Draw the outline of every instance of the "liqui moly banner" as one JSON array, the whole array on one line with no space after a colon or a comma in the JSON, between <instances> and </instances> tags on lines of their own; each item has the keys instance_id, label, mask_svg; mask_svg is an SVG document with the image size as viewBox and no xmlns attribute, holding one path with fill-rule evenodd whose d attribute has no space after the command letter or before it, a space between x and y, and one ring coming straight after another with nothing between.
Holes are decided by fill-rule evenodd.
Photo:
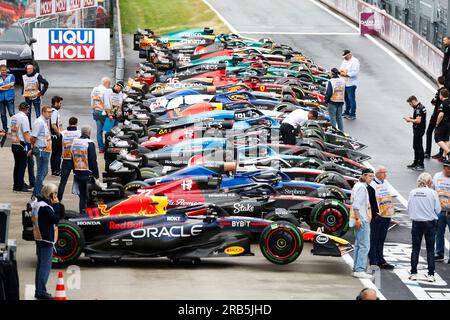
<instances>
[{"instance_id":1,"label":"liqui moly banner","mask_svg":"<svg viewBox=\"0 0 450 320\"><path fill-rule=\"evenodd\" d=\"M44 16L48 15L64 13L86 8L98 6L97 0L36 0L36 17Z\"/></svg>"},{"instance_id":2,"label":"liqui moly banner","mask_svg":"<svg viewBox=\"0 0 450 320\"><path fill-rule=\"evenodd\" d=\"M364 15L367 25L371 25L377 36L389 43L406 56L430 76L435 79L441 75L441 66L443 57L443 53L432 44L413 30L401 22L380 9L361 0L320 0L320 1L357 23L360 22L360 13L367 13L371 15ZM371 14L373 17L373 24L372 19Z\"/></svg>"},{"instance_id":3,"label":"liqui moly banner","mask_svg":"<svg viewBox=\"0 0 450 320\"><path fill-rule=\"evenodd\" d=\"M47 29L35 28L33 31L33 37L38 41L34 44L35 60L55 60L78 61L103 60L110 60L110 29Z\"/></svg>"}]
</instances>

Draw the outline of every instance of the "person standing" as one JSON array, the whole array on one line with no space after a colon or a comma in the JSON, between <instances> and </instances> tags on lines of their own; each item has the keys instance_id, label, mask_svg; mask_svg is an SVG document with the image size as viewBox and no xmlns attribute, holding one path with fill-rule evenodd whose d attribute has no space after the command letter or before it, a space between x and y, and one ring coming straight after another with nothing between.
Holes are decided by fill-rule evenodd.
<instances>
[{"instance_id":1,"label":"person standing","mask_svg":"<svg viewBox=\"0 0 450 320\"><path fill-rule=\"evenodd\" d=\"M436 228L438 217L441 208L437 192L432 189L432 176L425 172L420 174L417 180L418 187L412 190L409 195L407 209L409 217L412 221L412 229L411 231L412 239L411 268L409 280L418 280L417 269L422 239L425 236L427 255L428 273L427 280L430 282L435 282L434 273L435 269L434 251Z\"/></svg>"},{"instance_id":2,"label":"person standing","mask_svg":"<svg viewBox=\"0 0 450 320\"><path fill-rule=\"evenodd\" d=\"M415 96L410 96L407 100L410 106L414 109L413 113L413 117L405 117L404 120L408 123L413 123L413 139L414 159L413 163L406 167L418 171L424 171L424 159L423 140L423 136L425 132L426 124L426 110L424 106L419 102Z\"/></svg>"},{"instance_id":3,"label":"person standing","mask_svg":"<svg viewBox=\"0 0 450 320\"><path fill-rule=\"evenodd\" d=\"M445 80L443 76L439 76L437 79L437 83L438 89L436 93L434 98L432 99L431 103L434 107L433 112L430 118L428 128L426 132L426 148L424 157L429 158L438 159L438 160L442 159L442 154L443 150L441 148L438 153L432 156L431 157L432 142L432 138L433 132L436 126L436 123L439 111L440 103L441 103L440 96L441 91L445 88L444 85L444 80Z\"/></svg>"},{"instance_id":4,"label":"person standing","mask_svg":"<svg viewBox=\"0 0 450 320\"><path fill-rule=\"evenodd\" d=\"M104 108L106 112L109 119L112 120L114 119L114 125L117 125L118 121L118 117L122 115L123 94L122 89L123 91L124 84L121 80L115 84L113 88L105 91L104 98Z\"/></svg>"},{"instance_id":5,"label":"person standing","mask_svg":"<svg viewBox=\"0 0 450 320\"><path fill-rule=\"evenodd\" d=\"M6 111L8 111L10 117L12 117L15 113L14 107L15 91L14 92L15 79L14 75L7 72L7 66L3 64L4 65L0 65L0 110L2 125L5 132L8 132L7 119Z\"/></svg>"},{"instance_id":6,"label":"person standing","mask_svg":"<svg viewBox=\"0 0 450 320\"><path fill-rule=\"evenodd\" d=\"M77 129L78 119L75 117L71 117L69 120L69 125L66 130L62 131L62 146L63 150L62 155L62 163L61 168L60 183L58 187L58 197L59 201L62 201L66 185L71 172L73 169L73 164L71 154L71 149L73 140L81 136L81 132Z\"/></svg>"},{"instance_id":7,"label":"person standing","mask_svg":"<svg viewBox=\"0 0 450 320\"><path fill-rule=\"evenodd\" d=\"M444 246L445 238L445 233L447 225L450 231L450 161L446 160L443 163L443 170L435 174L433 178L433 189L437 192L441 206L441 210L438 216L436 235L436 250L435 261L443 261L444 257L445 245ZM450 264L450 256L448 261Z\"/></svg>"},{"instance_id":8,"label":"person standing","mask_svg":"<svg viewBox=\"0 0 450 320\"><path fill-rule=\"evenodd\" d=\"M62 108L63 102L62 104L63 98L58 96L53 96L51 101L52 105L52 113L50 121L50 128L52 136L52 151L50 161L51 167L51 171L53 176L59 176L61 171L62 142L61 131L63 130L61 118L59 110Z\"/></svg>"},{"instance_id":9,"label":"person standing","mask_svg":"<svg viewBox=\"0 0 450 320\"><path fill-rule=\"evenodd\" d=\"M441 102L438 111L439 111L438 116L436 121L435 132L435 141L438 145L443 151L443 158L448 158L448 154L450 149L449 139L450 131L450 110L449 91L446 89L442 89L440 93L440 98Z\"/></svg>"},{"instance_id":10,"label":"person standing","mask_svg":"<svg viewBox=\"0 0 450 320\"><path fill-rule=\"evenodd\" d=\"M345 110L342 116L345 118L352 120L356 119L356 97L357 79L360 69L360 63L358 59L353 56L350 50L344 50L342 56L344 59L341 65L339 70L340 74L343 78L346 84L345 91Z\"/></svg>"},{"instance_id":11,"label":"person standing","mask_svg":"<svg viewBox=\"0 0 450 320\"><path fill-rule=\"evenodd\" d=\"M376 265L383 269L394 269L394 266L386 262L384 258L383 249L391 219L394 213L394 209L393 200L394 196L390 186L386 181L387 169L383 166L378 166L375 171L375 176L371 183L367 186L372 216L370 227L370 240L369 263L371 265Z\"/></svg>"},{"instance_id":12,"label":"person standing","mask_svg":"<svg viewBox=\"0 0 450 320\"><path fill-rule=\"evenodd\" d=\"M442 75L444 78L444 84L448 91L449 89L450 91L450 37L448 36L444 36L443 39L443 48L444 56L442 64Z\"/></svg>"},{"instance_id":13,"label":"person standing","mask_svg":"<svg viewBox=\"0 0 450 320\"><path fill-rule=\"evenodd\" d=\"M95 144L90 138L92 130L90 126L83 126L81 129L81 137L73 140L71 151L74 170L74 182L78 189L79 195L79 210L82 215L87 205L87 184L91 175L98 179L99 177L99 173L95 148Z\"/></svg>"},{"instance_id":14,"label":"person standing","mask_svg":"<svg viewBox=\"0 0 450 320\"><path fill-rule=\"evenodd\" d=\"M93 118L96 123L97 131L97 142L100 154L104 152L105 147L103 139L103 128L106 116L106 112L104 108L104 97L105 93L109 88L111 84L111 80L107 77L101 79L101 84L93 89L91 93L91 106L93 110Z\"/></svg>"},{"instance_id":15,"label":"person standing","mask_svg":"<svg viewBox=\"0 0 450 320\"><path fill-rule=\"evenodd\" d=\"M41 195L41 191L43 184L44 180L48 173L48 167L50 155L52 147L52 143L50 131L48 123L52 113L52 108L49 106L42 106L42 115L34 122L31 137L32 150L34 155L36 159L37 169L37 173L35 185L33 192L33 196L37 198L37 197Z\"/></svg>"},{"instance_id":16,"label":"person standing","mask_svg":"<svg viewBox=\"0 0 450 320\"><path fill-rule=\"evenodd\" d=\"M41 101L41 97L43 97L47 90L49 85L48 81L42 77L42 75L36 72L33 64L30 63L26 65L26 74L22 76L23 82L23 86L22 93L25 100L30 106L30 111L28 115L30 124L31 124L32 105L34 107L37 119L40 117Z\"/></svg>"},{"instance_id":17,"label":"person standing","mask_svg":"<svg viewBox=\"0 0 450 320\"><path fill-rule=\"evenodd\" d=\"M370 248L370 229L371 215L369 197L367 187L371 182L373 178L373 171L368 168L363 169L358 182L353 186L351 194L351 199L352 205L351 209L350 226L354 227L355 235L355 242L353 276L357 278L371 278L372 276L366 272L367 266L368 255Z\"/></svg>"},{"instance_id":18,"label":"person standing","mask_svg":"<svg viewBox=\"0 0 450 320\"><path fill-rule=\"evenodd\" d=\"M37 251L37 263L35 279L35 299L51 300L52 296L47 291L46 286L52 266L53 249L58 237L57 227L56 225L59 221L64 211L63 205L59 203L57 196L57 187L53 184L45 184L42 189L42 197L38 197L37 200L31 203L32 209L33 232L36 243Z\"/></svg>"},{"instance_id":19,"label":"person standing","mask_svg":"<svg viewBox=\"0 0 450 320\"><path fill-rule=\"evenodd\" d=\"M31 148L30 128L27 114L29 111L29 106L26 102L22 102L19 106L19 112L11 117L11 148L14 158L14 167L13 174L14 178L13 187L13 191L18 192L31 192L29 188L25 184L24 179L27 163L27 153Z\"/></svg>"},{"instance_id":20,"label":"person standing","mask_svg":"<svg viewBox=\"0 0 450 320\"><path fill-rule=\"evenodd\" d=\"M328 112L330 117L330 121L333 127L337 128L343 132L342 112L342 108L344 103L345 87L345 83L339 75L339 70L336 68L331 68L331 79L327 83L326 93L325 98L325 102L328 107Z\"/></svg>"}]
</instances>

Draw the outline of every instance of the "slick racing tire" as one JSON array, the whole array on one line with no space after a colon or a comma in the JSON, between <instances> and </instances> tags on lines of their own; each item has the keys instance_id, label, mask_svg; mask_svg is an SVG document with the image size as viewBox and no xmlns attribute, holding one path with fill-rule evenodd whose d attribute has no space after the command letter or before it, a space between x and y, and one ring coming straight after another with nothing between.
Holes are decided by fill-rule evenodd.
<instances>
[{"instance_id":1,"label":"slick racing tire","mask_svg":"<svg viewBox=\"0 0 450 320\"><path fill-rule=\"evenodd\" d=\"M144 182L145 181L141 181L135 180L137 181L132 181L128 183L124 186L125 194L125 196L136 194L137 190L148 186L150 185Z\"/></svg>"},{"instance_id":2,"label":"slick racing tire","mask_svg":"<svg viewBox=\"0 0 450 320\"><path fill-rule=\"evenodd\" d=\"M314 79L313 78L309 73L305 72L301 72L295 77L298 78L300 80L311 83L314 83Z\"/></svg>"},{"instance_id":3,"label":"slick racing tire","mask_svg":"<svg viewBox=\"0 0 450 320\"><path fill-rule=\"evenodd\" d=\"M343 191L342 189L336 186L330 185L326 185L314 191L315 192L317 197L321 198L330 199L336 199L340 201L344 201L347 200L347 196Z\"/></svg>"},{"instance_id":4,"label":"slick racing tire","mask_svg":"<svg viewBox=\"0 0 450 320\"><path fill-rule=\"evenodd\" d=\"M305 138L307 139L302 139L299 144L299 146L305 146L320 150L320 151L324 151L325 149L325 145L324 145L322 140L321 139L313 138Z\"/></svg>"},{"instance_id":5,"label":"slick racing tire","mask_svg":"<svg viewBox=\"0 0 450 320\"><path fill-rule=\"evenodd\" d=\"M317 176L314 182L321 183L327 185L333 185L344 189L351 190L351 186L350 185L341 174L335 172L327 171L329 172L326 171Z\"/></svg>"},{"instance_id":6,"label":"slick racing tire","mask_svg":"<svg viewBox=\"0 0 450 320\"><path fill-rule=\"evenodd\" d=\"M304 168L316 169L320 167L323 163L321 160L313 158L307 158L298 162L298 164L296 164L297 167Z\"/></svg>"},{"instance_id":7,"label":"slick racing tire","mask_svg":"<svg viewBox=\"0 0 450 320\"><path fill-rule=\"evenodd\" d=\"M336 165L337 164L331 163L325 163L318 167L319 170L322 170L328 172L335 172L342 175L347 175L345 171L341 168Z\"/></svg>"},{"instance_id":8,"label":"slick racing tire","mask_svg":"<svg viewBox=\"0 0 450 320\"><path fill-rule=\"evenodd\" d=\"M323 133L320 129L312 128L304 128L306 129L302 129L304 139L305 138L314 138L318 139L322 141L325 141L325 137Z\"/></svg>"},{"instance_id":9,"label":"slick racing tire","mask_svg":"<svg viewBox=\"0 0 450 320\"><path fill-rule=\"evenodd\" d=\"M314 206L311 212L310 221L310 226L312 230L315 230L319 227L324 227L324 232L336 236L341 237L348 231L349 225L349 213L347 209L344 204L340 201L336 200L327 199L320 202Z\"/></svg>"},{"instance_id":10,"label":"slick racing tire","mask_svg":"<svg viewBox=\"0 0 450 320\"><path fill-rule=\"evenodd\" d=\"M151 168L147 167L142 167L144 168L140 168L140 173L143 180L153 178L158 177L161 175Z\"/></svg>"},{"instance_id":11,"label":"slick racing tire","mask_svg":"<svg viewBox=\"0 0 450 320\"><path fill-rule=\"evenodd\" d=\"M80 227L74 223L70 221L66 220L62 220L57 224L58 230L58 238L55 244L55 251L53 255L53 264L64 264L71 263L77 260L81 254L84 248L85 244L85 238L83 233Z\"/></svg>"},{"instance_id":12,"label":"slick racing tire","mask_svg":"<svg viewBox=\"0 0 450 320\"><path fill-rule=\"evenodd\" d=\"M260 248L263 255L266 259L275 264L288 264L296 260L301 254L303 247L303 240L299 230L296 226L286 222L276 222L266 227L261 234L260 239Z\"/></svg>"}]
</instances>

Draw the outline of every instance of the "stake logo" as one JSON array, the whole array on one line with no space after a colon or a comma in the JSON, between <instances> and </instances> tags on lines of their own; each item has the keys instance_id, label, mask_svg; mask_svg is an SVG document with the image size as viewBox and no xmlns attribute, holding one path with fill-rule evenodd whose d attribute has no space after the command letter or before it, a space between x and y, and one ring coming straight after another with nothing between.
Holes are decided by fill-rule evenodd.
<instances>
[{"instance_id":1,"label":"stake logo","mask_svg":"<svg viewBox=\"0 0 450 320\"><path fill-rule=\"evenodd\" d=\"M95 41L94 30L84 29L49 29L49 60L95 60Z\"/></svg>"}]
</instances>

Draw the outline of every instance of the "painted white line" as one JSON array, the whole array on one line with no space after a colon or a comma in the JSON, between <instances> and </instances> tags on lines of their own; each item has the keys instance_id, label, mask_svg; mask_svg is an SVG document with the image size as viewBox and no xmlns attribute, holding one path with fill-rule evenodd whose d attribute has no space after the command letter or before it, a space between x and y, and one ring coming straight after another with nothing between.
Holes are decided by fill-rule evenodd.
<instances>
[{"instance_id":1,"label":"painted white line","mask_svg":"<svg viewBox=\"0 0 450 320\"><path fill-rule=\"evenodd\" d=\"M320 3L315 0L309 0L310 2L328 13L334 17L347 25L353 29L359 32L359 28L340 15L337 14L331 10L323 4Z\"/></svg>"},{"instance_id":2,"label":"painted white line","mask_svg":"<svg viewBox=\"0 0 450 320\"><path fill-rule=\"evenodd\" d=\"M203 0L203 1L219 18L230 30L233 33L239 35L238 31L217 11L207 0Z\"/></svg>"},{"instance_id":3,"label":"painted white line","mask_svg":"<svg viewBox=\"0 0 450 320\"><path fill-rule=\"evenodd\" d=\"M285 31L287 32L267 31L239 31L240 34L257 34L284 35L321 35L325 36L334 35L354 36L358 36L361 34L357 33L333 32L328 33L314 32L293 32Z\"/></svg>"}]
</instances>

